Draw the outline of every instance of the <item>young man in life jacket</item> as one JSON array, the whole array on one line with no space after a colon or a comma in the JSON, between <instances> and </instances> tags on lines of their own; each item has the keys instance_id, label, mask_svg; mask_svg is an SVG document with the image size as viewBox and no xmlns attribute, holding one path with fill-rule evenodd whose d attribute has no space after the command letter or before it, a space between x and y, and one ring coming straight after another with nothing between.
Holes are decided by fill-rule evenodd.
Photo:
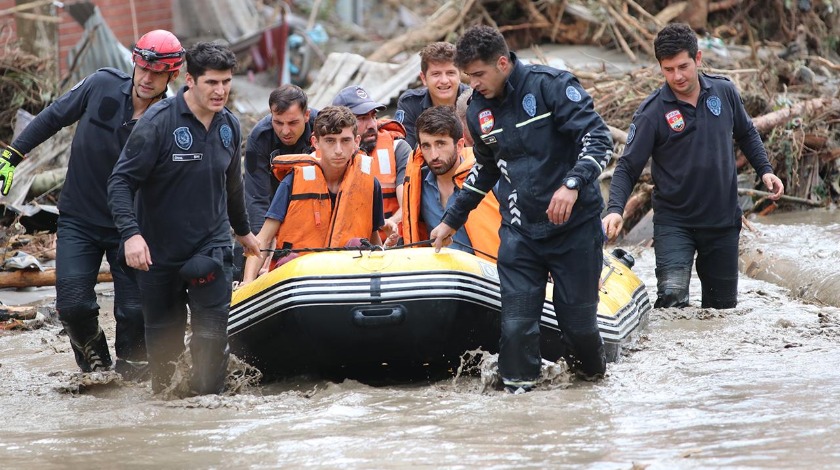
<instances>
[{"instance_id":1,"label":"young man in life jacket","mask_svg":"<svg viewBox=\"0 0 840 470\"><path fill-rule=\"evenodd\" d=\"M266 214L265 221L257 237L261 249L260 256L247 257L243 277L243 285L256 278L274 239L278 249L341 247L356 238L368 238L373 245L382 244L378 229L384 225L382 189L378 181L371 174L371 158L358 153L361 138L354 113L344 106L330 106L321 110L315 120L313 143L320 158L313 155L277 155L273 161L275 175L281 181Z\"/></svg>"},{"instance_id":2,"label":"young man in life jacket","mask_svg":"<svg viewBox=\"0 0 840 470\"><path fill-rule=\"evenodd\" d=\"M361 137L360 150L372 158L372 174L382 186L385 223L389 231L383 231L379 233L383 239L394 231L398 231L402 218L403 183L406 165L412 151L411 147L405 140L406 133L403 125L394 120L377 120L377 111L384 110L386 105L374 101L366 91L359 86L350 86L341 90L333 100L332 105L349 107L358 120L358 132Z\"/></svg>"},{"instance_id":3,"label":"young man in life jacket","mask_svg":"<svg viewBox=\"0 0 840 470\"><path fill-rule=\"evenodd\" d=\"M475 177L472 172L475 161L471 148L464 148L463 127L453 108L448 106L434 106L422 112L416 121L418 146L407 166L404 188L403 219L403 234L406 244L427 240L429 227L436 227L441 221L446 210L454 203L456 194ZM495 262L500 242L498 233L501 222L498 202L492 192L488 192L475 211L471 212L466 223L455 232L452 248L470 253Z\"/></svg>"}]
</instances>

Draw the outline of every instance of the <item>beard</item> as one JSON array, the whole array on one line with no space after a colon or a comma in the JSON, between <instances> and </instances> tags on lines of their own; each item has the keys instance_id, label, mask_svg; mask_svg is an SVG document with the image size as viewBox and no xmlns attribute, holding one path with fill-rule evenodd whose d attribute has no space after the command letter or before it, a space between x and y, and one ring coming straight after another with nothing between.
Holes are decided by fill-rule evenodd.
<instances>
[{"instance_id":1,"label":"beard","mask_svg":"<svg viewBox=\"0 0 840 470\"><path fill-rule=\"evenodd\" d=\"M360 144L360 148L365 154L370 155L376 147L377 141L377 133L370 133L372 134L367 134L362 137Z\"/></svg>"}]
</instances>

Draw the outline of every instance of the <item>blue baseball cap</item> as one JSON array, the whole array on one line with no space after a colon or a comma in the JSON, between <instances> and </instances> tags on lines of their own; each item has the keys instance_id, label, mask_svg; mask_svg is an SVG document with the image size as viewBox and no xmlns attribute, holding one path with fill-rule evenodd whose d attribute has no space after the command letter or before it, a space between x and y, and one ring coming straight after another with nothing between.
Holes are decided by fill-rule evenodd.
<instances>
[{"instance_id":1,"label":"blue baseball cap","mask_svg":"<svg viewBox=\"0 0 840 470\"><path fill-rule=\"evenodd\" d=\"M345 106L349 108L353 114L360 116L367 114L374 109L378 111L385 110L386 106L371 99L369 94L360 86L350 86L341 90L333 100L332 105L337 106Z\"/></svg>"}]
</instances>

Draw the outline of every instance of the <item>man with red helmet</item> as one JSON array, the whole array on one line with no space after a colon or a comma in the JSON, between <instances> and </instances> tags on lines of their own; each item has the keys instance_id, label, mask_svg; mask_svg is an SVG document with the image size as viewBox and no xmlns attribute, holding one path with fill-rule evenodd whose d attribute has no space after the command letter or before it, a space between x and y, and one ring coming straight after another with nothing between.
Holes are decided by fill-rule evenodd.
<instances>
[{"instance_id":1,"label":"man with red helmet","mask_svg":"<svg viewBox=\"0 0 840 470\"><path fill-rule=\"evenodd\" d=\"M177 38L169 31L157 30L142 36L133 49L134 70L131 75L113 68L103 68L83 79L34 118L17 139L0 153L0 192L6 196L12 184L15 167L23 161L25 155L64 127L78 122L71 149L66 178L58 204L60 214L57 225L56 280L56 309L69 339L78 365L83 372L107 370L113 365L105 336L98 322L99 307L94 289L104 253L110 265L115 288L114 313L116 321L116 370L128 379L140 379L147 375L147 361L140 296L129 269L123 269L119 256L121 237L114 224L107 202L107 180L135 123L151 105L165 96L167 84L177 77L186 53Z\"/></svg>"}]
</instances>

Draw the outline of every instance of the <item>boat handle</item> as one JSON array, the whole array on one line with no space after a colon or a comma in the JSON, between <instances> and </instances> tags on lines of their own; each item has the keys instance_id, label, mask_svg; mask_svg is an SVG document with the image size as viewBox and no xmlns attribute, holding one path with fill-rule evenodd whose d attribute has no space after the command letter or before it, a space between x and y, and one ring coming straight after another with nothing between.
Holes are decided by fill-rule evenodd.
<instances>
[{"instance_id":1,"label":"boat handle","mask_svg":"<svg viewBox=\"0 0 840 470\"><path fill-rule=\"evenodd\" d=\"M374 328L401 324L405 319L405 307L401 305L393 305L391 306L383 306L377 307L371 306L357 307L352 310L353 322L356 326Z\"/></svg>"}]
</instances>

